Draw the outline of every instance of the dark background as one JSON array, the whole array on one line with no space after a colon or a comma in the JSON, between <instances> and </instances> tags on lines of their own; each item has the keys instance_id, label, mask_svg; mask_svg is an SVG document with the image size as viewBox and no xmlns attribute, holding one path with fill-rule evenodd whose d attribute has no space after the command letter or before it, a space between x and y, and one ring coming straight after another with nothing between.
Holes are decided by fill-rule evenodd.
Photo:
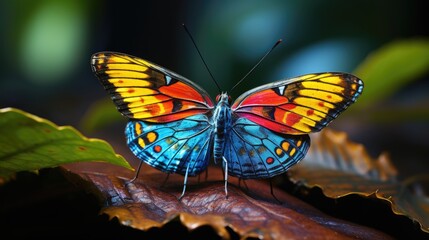
<instances>
[{"instance_id":1,"label":"dark background","mask_svg":"<svg viewBox=\"0 0 429 240\"><path fill-rule=\"evenodd\" d=\"M116 150L128 159L133 159L125 145L123 133L125 120L91 132L82 127L82 120L94 102L104 99L108 100L108 95L91 72L89 61L92 54L99 51L119 51L144 58L174 71L194 81L205 89L214 97L217 91L189 38L182 27L182 23L186 24L192 33L214 76L224 91L229 90L280 37L284 41L246 81L231 93L234 98L250 88L284 78L318 71L339 71L352 72L371 52L392 41L417 37L427 37L429 32L426 21L427 8L419 0L377 1L233 1L57 1L31 1L19 0L0 2L0 70L0 107L15 107L48 119L59 125L72 125L89 137L99 137L108 140ZM388 107L394 110L396 105L421 106L429 102L429 70L425 75L415 79L393 95L364 109L355 107L356 103L329 126L335 129L347 132L351 140L364 144L371 156L375 157L386 150L400 171L401 178L426 173L429 168L427 157L429 125L427 115L398 117L393 114L391 118L375 121L369 114ZM379 80L389 84L388 78Z\"/></svg>"}]
</instances>

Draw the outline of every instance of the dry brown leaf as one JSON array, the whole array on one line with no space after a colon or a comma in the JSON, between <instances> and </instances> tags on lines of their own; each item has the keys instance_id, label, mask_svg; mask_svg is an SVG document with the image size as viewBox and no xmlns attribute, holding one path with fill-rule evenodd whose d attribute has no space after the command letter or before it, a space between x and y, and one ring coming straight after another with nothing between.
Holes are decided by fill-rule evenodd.
<instances>
[{"instance_id":1,"label":"dry brown leaf","mask_svg":"<svg viewBox=\"0 0 429 240\"><path fill-rule=\"evenodd\" d=\"M295 184L299 183L308 188L318 187L322 189L324 195L328 197L337 199L352 194L356 194L371 198L375 197L381 201L386 201L391 205L392 211L399 215L403 215L407 216L411 219L419 222L423 231L429 232L429 204L426 196L413 194L407 187L409 184L400 183L397 179L398 171L395 169L386 153L381 154L377 159L370 157L362 144L355 143L349 140L344 132L338 132L330 129L326 129L321 132L312 135L312 144L307 155L301 162L293 167L289 171L289 177Z\"/></svg>"},{"instance_id":2,"label":"dry brown leaf","mask_svg":"<svg viewBox=\"0 0 429 240\"><path fill-rule=\"evenodd\" d=\"M191 231L200 227L208 225L214 229L218 235L225 239L231 238L227 228L231 229L243 238L252 237L271 239L391 239L388 235L373 229L331 217L290 195L278 189L274 189L276 197L283 203L278 203L270 193L270 187L265 181L249 180L239 186L237 178L230 178L228 189L228 198L225 197L222 173L218 168L209 168L207 181L203 175L200 183L197 178L189 178L187 192L181 201L178 200L183 186L183 177L179 175L171 175L163 186L166 175L147 166L143 167L140 177L134 183L126 183L135 173L109 165L105 165L98 163L83 163L64 166L66 175L90 189L92 193L98 195L101 201L107 203L101 212L107 214L112 218L117 217L122 224L138 229L145 230L155 227L160 227L174 220L178 220Z\"/></svg>"}]
</instances>

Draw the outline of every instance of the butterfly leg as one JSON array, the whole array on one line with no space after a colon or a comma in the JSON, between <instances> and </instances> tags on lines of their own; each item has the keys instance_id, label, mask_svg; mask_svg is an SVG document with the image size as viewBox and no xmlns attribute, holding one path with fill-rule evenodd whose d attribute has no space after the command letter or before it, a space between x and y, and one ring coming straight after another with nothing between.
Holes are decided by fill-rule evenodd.
<instances>
[{"instance_id":1,"label":"butterfly leg","mask_svg":"<svg viewBox=\"0 0 429 240\"><path fill-rule=\"evenodd\" d=\"M191 164L188 164L184 178L184 184L183 188L182 193L178 200L181 201L181 200L185 193L186 189L187 182L189 169L190 165Z\"/></svg>"},{"instance_id":2,"label":"butterfly leg","mask_svg":"<svg viewBox=\"0 0 429 240\"><path fill-rule=\"evenodd\" d=\"M205 180L207 183L208 177L208 168L206 168L205 173Z\"/></svg>"},{"instance_id":3,"label":"butterfly leg","mask_svg":"<svg viewBox=\"0 0 429 240\"><path fill-rule=\"evenodd\" d=\"M165 187L164 186L168 180L170 175L170 173L167 173L167 175L162 184L161 187Z\"/></svg>"},{"instance_id":4,"label":"butterfly leg","mask_svg":"<svg viewBox=\"0 0 429 240\"><path fill-rule=\"evenodd\" d=\"M272 179L269 179L270 187L270 192L272 196L273 196L275 200L278 200L276 201L280 204L282 204L282 203L275 195L273 190Z\"/></svg>"},{"instance_id":5,"label":"butterfly leg","mask_svg":"<svg viewBox=\"0 0 429 240\"><path fill-rule=\"evenodd\" d=\"M243 184L247 191L249 191L249 189L245 179L241 178L239 178L239 187L241 187L241 182L243 182Z\"/></svg>"},{"instance_id":6,"label":"butterfly leg","mask_svg":"<svg viewBox=\"0 0 429 240\"><path fill-rule=\"evenodd\" d=\"M224 173L225 189L225 195L227 199L228 196L227 186L228 176L228 165L227 161L225 157L223 157L224 165L225 166Z\"/></svg>"},{"instance_id":7,"label":"butterfly leg","mask_svg":"<svg viewBox=\"0 0 429 240\"><path fill-rule=\"evenodd\" d=\"M206 168L205 172L204 170L205 178L204 176L204 181L207 182L208 178L208 168ZM198 183L202 182L201 181L201 175L204 173L200 173L198 176Z\"/></svg>"},{"instance_id":8,"label":"butterfly leg","mask_svg":"<svg viewBox=\"0 0 429 240\"><path fill-rule=\"evenodd\" d=\"M132 183L133 182L137 179L141 168L143 163L143 161L140 161L140 163L137 170L135 175L132 179L128 181L128 183Z\"/></svg>"}]
</instances>

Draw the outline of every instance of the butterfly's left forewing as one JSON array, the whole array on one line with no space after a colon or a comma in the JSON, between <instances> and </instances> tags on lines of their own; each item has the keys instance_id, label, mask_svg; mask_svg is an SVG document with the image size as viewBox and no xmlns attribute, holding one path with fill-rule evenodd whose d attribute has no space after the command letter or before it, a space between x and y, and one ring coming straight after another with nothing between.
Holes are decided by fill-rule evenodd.
<instances>
[{"instance_id":1,"label":"butterfly's left forewing","mask_svg":"<svg viewBox=\"0 0 429 240\"><path fill-rule=\"evenodd\" d=\"M209 112L213 108L213 104L208 94L201 88L189 80L171 71L145 60L132 56L120 53L108 52L101 52L93 55L91 59L91 63L92 69L104 87L110 94L112 99L120 112L125 116L132 119L138 119L150 122L171 122L198 114L204 114Z\"/></svg>"},{"instance_id":2,"label":"butterfly's left forewing","mask_svg":"<svg viewBox=\"0 0 429 240\"><path fill-rule=\"evenodd\" d=\"M318 74L310 74L265 85L258 87L243 94L238 98L232 106L232 109L237 116L245 118L278 133L297 135L310 133L319 131L325 127L361 95L363 88L363 82L358 78L350 74L342 73L320 73Z\"/></svg>"}]
</instances>

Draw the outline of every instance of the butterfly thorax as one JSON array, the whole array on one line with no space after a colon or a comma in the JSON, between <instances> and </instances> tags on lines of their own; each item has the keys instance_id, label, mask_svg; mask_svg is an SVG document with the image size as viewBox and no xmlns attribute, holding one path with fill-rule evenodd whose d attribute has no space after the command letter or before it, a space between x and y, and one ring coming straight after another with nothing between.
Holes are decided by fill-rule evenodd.
<instances>
[{"instance_id":1,"label":"butterfly thorax","mask_svg":"<svg viewBox=\"0 0 429 240\"><path fill-rule=\"evenodd\" d=\"M231 127L232 123L232 117L231 110L229 102L229 96L225 93L221 93L217 98L218 101L215 109L213 114L214 130L214 149L213 147L214 154L214 158L215 162L222 160L223 154L225 148L225 144L228 132Z\"/></svg>"}]
</instances>

